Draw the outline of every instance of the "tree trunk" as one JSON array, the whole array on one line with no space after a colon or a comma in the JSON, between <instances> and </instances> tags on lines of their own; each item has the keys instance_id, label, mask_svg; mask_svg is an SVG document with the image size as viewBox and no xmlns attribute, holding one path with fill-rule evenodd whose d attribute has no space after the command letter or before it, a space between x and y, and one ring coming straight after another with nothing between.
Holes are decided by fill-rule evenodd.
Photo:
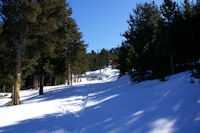
<instances>
[{"instance_id":1,"label":"tree trunk","mask_svg":"<svg viewBox=\"0 0 200 133\"><path fill-rule=\"evenodd\" d=\"M34 75L34 79L33 83L34 85L33 84L34 89L37 89L38 91L38 76Z\"/></svg>"},{"instance_id":2,"label":"tree trunk","mask_svg":"<svg viewBox=\"0 0 200 133\"><path fill-rule=\"evenodd\" d=\"M73 81L72 73L70 77L72 78L70 78L71 82L71 87L72 85L72 79Z\"/></svg>"},{"instance_id":3,"label":"tree trunk","mask_svg":"<svg viewBox=\"0 0 200 133\"><path fill-rule=\"evenodd\" d=\"M76 77L75 75L73 81L74 79L74 83L76 83Z\"/></svg>"},{"instance_id":4,"label":"tree trunk","mask_svg":"<svg viewBox=\"0 0 200 133\"><path fill-rule=\"evenodd\" d=\"M68 85L70 85L70 64L68 64Z\"/></svg>"},{"instance_id":5,"label":"tree trunk","mask_svg":"<svg viewBox=\"0 0 200 133\"><path fill-rule=\"evenodd\" d=\"M57 85L57 77L55 77L55 80L54 85Z\"/></svg>"},{"instance_id":6,"label":"tree trunk","mask_svg":"<svg viewBox=\"0 0 200 133\"><path fill-rule=\"evenodd\" d=\"M20 33L19 38L19 43L17 44L16 59L16 63L15 74L16 78L15 76L16 79L14 87L14 94L12 98L13 104L15 105L19 105L20 103L20 98L19 94L20 90L21 74L21 69L22 55L22 51L23 47L25 44L25 37L24 33Z\"/></svg>"},{"instance_id":7,"label":"tree trunk","mask_svg":"<svg viewBox=\"0 0 200 133\"><path fill-rule=\"evenodd\" d=\"M3 92L6 93L6 87L4 83L3 88Z\"/></svg>"},{"instance_id":8,"label":"tree trunk","mask_svg":"<svg viewBox=\"0 0 200 133\"><path fill-rule=\"evenodd\" d=\"M13 100L14 94L14 84L12 87L12 93L11 97Z\"/></svg>"},{"instance_id":9,"label":"tree trunk","mask_svg":"<svg viewBox=\"0 0 200 133\"><path fill-rule=\"evenodd\" d=\"M37 90L39 90L39 76L37 76L36 85L37 86Z\"/></svg>"},{"instance_id":10,"label":"tree trunk","mask_svg":"<svg viewBox=\"0 0 200 133\"><path fill-rule=\"evenodd\" d=\"M58 76L57 80L57 84L58 86L60 81Z\"/></svg>"},{"instance_id":11,"label":"tree trunk","mask_svg":"<svg viewBox=\"0 0 200 133\"><path fill-rule=\"evenodd\" d=\"M171 69L171 73L172 75L175 71L173 59L173 56L174 55L170 54L170 63Z\"/></svg>"},{"instance_id":12,"label":"tree trunk","mask_svg":"<svg viewBox=\"0 0 200 133\"><path fill-rule=\"evenodd\" d=\"M40 77L40 88L39 93L40 95L44 94L43 90L44 82L44 75L41 74Z\"/></svg>"},{"instance_id":13,"label":"tree trunk","mask_svg":"<svg viewBox=\"0 0 200 133\"><path fill-rule=\"evenodd\" d=\"M79 75L79 82L83 82L81 80L81 77L83 76Z\"/></svg>"},{"instance_id":14,"label":"tree trunk","mask_svg":"<svg viewBox=\"0 0 200 133\"><path fill-rule=\"evenodd\" d=\"M80 82L80 75L77 75L77 82Z\"/></svg>"},{"instance_id":15,"label":"tree trunk","mask_svg":"<svg viewBox=\"0 0 200 133\"><path fill-rule=\"evenodd\" d=\"M52 77L50 77L50 86L52 86Z\"/></svg>"}]
</instances>

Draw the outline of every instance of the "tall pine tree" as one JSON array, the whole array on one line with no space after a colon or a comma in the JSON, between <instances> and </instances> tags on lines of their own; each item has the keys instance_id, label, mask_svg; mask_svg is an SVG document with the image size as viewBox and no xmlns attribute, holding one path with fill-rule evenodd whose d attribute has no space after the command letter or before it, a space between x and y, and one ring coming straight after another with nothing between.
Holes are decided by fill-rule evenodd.
<instances>
[{"instance_id":1,"label":"tall pine tree","mask_svg":"<svg viewBox=\"0 0 200 133\"><path fill-rule=\"evenodd\" d=\"M20 100L19 95L21 80L21 67L23 50L25 45L26 37L27 33L29 32L29 28L32 24L36 22L36 18L38 14L38 7L37 3L33 0L28 1L24 0L2 0L1 3L2 1L1 11L4 22L5 26L6 24L5 33L7 31L8 35L11 30L12 32L12 34L10 38L9 39L15 46L16 57L15 60L16 65L15 66L15 77L16 79L13 92L13 104L16 105L20 104Z\"/></svg>"}]
</instances>

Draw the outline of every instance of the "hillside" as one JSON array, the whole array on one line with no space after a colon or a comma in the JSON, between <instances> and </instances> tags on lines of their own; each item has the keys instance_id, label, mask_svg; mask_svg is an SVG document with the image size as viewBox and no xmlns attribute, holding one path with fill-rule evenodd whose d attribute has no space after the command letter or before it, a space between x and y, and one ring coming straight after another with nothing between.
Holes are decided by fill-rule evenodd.
<instances>
[{"instance_id":1,"label":"hillside","mask_svg":"<svg viewBox=\"0 0 200 133\"><path fill-rule=\"evenodd\" d=\"M156 80L142 82L137 84L130 81L130 77L126 76L117 79L119 71L117 70L108 69L103 73L109 76L106 80L90 81L83 80L84 82L76 84L72 87L64 85L44 88L45 94L43 95L38 95L38 90L29 90L21 91L21 105L11 107L5 106L9 99L9 98L0 99L0 132L4 133L46 133L50 132L57 133L196 133L200 132L200 84L196 81L194 84L190 83L190 72L188 71L167 77L167 81L163 82ZM90 72L87 74L96 73L100 71Z\"/></svg>"}]
</instances>

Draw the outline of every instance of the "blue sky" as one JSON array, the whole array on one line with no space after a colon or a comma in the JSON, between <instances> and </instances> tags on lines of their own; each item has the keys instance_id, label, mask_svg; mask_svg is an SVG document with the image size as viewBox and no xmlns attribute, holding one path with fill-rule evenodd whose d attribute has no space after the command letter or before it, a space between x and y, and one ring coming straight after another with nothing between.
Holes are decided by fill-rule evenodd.
<instances>
[{"instance_id":1,"label":"blue sky","mask_svg":"<svg viewBox=\"0 0 200 133\"><path fill-rule=\"evenodd\" d=\"M124 40L124 38L119 34L123 34L128 28L127 20L129 19L129 14L132 13L132 9L136 7L136 3L143 3L146 1L151 1L149 0L68 0L69 3L72 8L73 12L72 16L76 21L80 29L80 30L83 34L83 40L89 45L87 49L88 53L92 50L99 51L103 48L110 49L114 47L116 47L121 44L122 40ZM155 0L156 4L161 4L163 0ZM176 0L179 1L183 1L181 0Z\"/></svg>"}]
</instances>

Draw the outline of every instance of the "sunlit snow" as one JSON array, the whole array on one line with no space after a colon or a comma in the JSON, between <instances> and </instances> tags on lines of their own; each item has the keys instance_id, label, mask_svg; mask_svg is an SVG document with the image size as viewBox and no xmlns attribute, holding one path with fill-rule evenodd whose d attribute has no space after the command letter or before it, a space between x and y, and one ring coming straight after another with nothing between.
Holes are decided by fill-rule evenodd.
<instances>
[{"instance_id":1,"label":"sunlit snow","mask_svg":"<svg viewBox=\"0 0 200 133\"><path fill-rule=\"evenodd\" d=\"M177 74L167 77L168 80L164 82L157 80L146 81L139 83L134 83L131 81L129 76L124 76L118 79L119 71L115 69L107 68L106 70L102 70L102 75L107 75L108 77L103 80L92 80L82 79L82 83L76 83L72 86L63 85L57 86L48 86L44 88L45 95L38 95L38 90L24 90L20 92L21 105L9 107L7 103L10 101L10 94L4 98L0 98L0 133L80 133L200 133L200 85L198 79L192 85L190 82L190 77L191 73L188 71ZM94 72L87 72L86 75L97 75L101 72L98 70Z\"/></svg>"}]
</instances>

